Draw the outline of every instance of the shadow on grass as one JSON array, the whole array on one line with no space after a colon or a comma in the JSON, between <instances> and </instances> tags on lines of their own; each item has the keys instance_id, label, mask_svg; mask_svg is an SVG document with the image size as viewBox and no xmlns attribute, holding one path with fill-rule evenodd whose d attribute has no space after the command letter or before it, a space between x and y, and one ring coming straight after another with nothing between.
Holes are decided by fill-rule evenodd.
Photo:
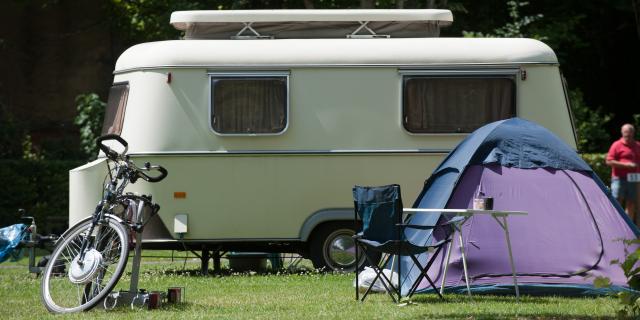
<instances>
[{"instance_id":1,"label":"shadow on grass","mask_svg":"<svg viewBox=\"0 0 640 320\"><path fill-rule=\"evenodd\" d=\"M432 304L453 303L482 302L507 303L530 304L552 303L554 299L560 298L555 296L521 296L518 302L514 296L477 295L470 297L465 294L446 294L444 300L439 298L436 294L417 294L412 297L411 301L418 303ZM561 297L562 299L569 300L576 299L574 300L595 299L598 297Z\"/></svg>"},{"instance_id":2,"label":"shadow on grass","mask_svg":"<svg viewBox=\"0 0 640 320\"><path fill-rule=\"evenodd\" d=\"M128 306L120 306L112 309L106 310L98 306L89 311L91 312L103 312L115 314L128 314L134 312L158 312L162 311L175 312L180 312L191 311L204 308L198 308L198 305L186 301L179 303L171 304L164 302L159 308L153 309L149 309L146 307L136 307L132 308Z\"/></svg>"},{"instance_id":3,"label":"shadow on grass","mask_svg":"<svg viewBox=\"0 0 640 320\"><path fill-rule=\"evenodd\" d=\"M565 314L547 313L536 313L534 314L520 313L516 315L508 315L488 312L472 315L465 313L458 313L452 312L445 315L437 315L427 314L417 315L412 319L438 319L467 320L491 320L498 319L496 320L506 319L529 320L552 320L559 319L594 320L610 320L617 319L616 317L600 316L573 316Z\"/></svg>"},{"instance_id":4,"label":"shadow on grass","mask_svg":"<svg viewBox=\"0 0 640 320\"><path fill-rule=\"evenodd\" d=\"M530 320L576 319L593 320L598 319L609 320L618 319L614 316L595 316L573 315L564 313L526 311L517 311L511 314L478 311L471 314L467 311L463 312L455 312L455 303L497 303L501 304L508 303L515 305L537 305L554 304L559 297L551 297L523 296L517 303L514 296L501 296L479 295L472 297L465 295L446 295L444 300L433 294L415 295L411 300L417 304L426 305L435 305L452 304L452 311L445 314L422 313L411 317L414 319L455 319L473 320L504 319ZM571 300L583 300L586 298L572 298L562 297L565 303L571 303Z\"/></svg>"},{"instance_id":5,"label":"shadow on grass","mask_svg":"<svg viewBox=\"0 0 640 320\"><path fill-rule=\"evenodd\" d=\"M203 275L199 269L175 269L153 270L141 270L141 274L148 275L179 276L206 277L218 277L241 276L254 276L283 275L283 276L290 275L306 275L322 273L316 270L304 268L301 268L293 270L288 269L251 271L236 271L232 269L225 269L218 271L209 270L208 275ZM130 272L128 272L129 276Z\"/></svg>"}]
</instances>

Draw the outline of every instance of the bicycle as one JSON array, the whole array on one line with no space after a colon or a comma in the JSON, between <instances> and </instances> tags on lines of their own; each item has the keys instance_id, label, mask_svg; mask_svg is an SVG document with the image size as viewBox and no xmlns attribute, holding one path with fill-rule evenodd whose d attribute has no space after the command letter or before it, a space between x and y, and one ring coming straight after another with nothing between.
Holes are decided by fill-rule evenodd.
<instances>
[{"instance_id":1,"label":"bicycle","mask_svg":"<svg viewBox=\"0 0 640 320\"><path fill-rule=\"evenodd\" d=\"M167 170L160 166L147 163L141 168L135 165L127 154L128 143L118 135L109 134L98 138L96 142L107 158L106 164L108 173L105 180L102 199L98 204L92 216L86 218L68 229L58 240L49 261L43 271L41 286L41 299L47 309L53 313L70 313L90 310L106 297L118 282L127 264L129 251L133 243L132 234L135 238L136 252L138 258L144 225L161 207L153 202L151 196L128 193L123 194L125 187L130 183L136 183L139 178L152 183L162 181L167 175ZM118 143L123 150L119 153L104 143ZM144 172L159 171L159 175L151 176ZM139 265L139 257L134 263ZM65 270L61 275L60 270Z\"/></svg>"}]
</instances>

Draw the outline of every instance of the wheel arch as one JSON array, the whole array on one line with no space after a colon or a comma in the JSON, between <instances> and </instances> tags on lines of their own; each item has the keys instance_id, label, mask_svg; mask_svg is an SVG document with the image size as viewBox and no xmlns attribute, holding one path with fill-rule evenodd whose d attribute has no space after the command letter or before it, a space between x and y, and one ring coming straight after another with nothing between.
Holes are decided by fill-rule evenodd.
<instances>
[{"instance_id":1,"label":"wheel arch","mask_svg":"<svg viewBox=\"0 0 640 320\"><path fill-rule=\"evenodd\" d=\"M349 221L353 222L354 218L354 208L330 208L328 209L324 209L317 211L311 215L306 219L301 227L299 235L301 241L305 242L309 241L310 238L314 231L320 226L327 223L336 222L345 222Z\"/></svg>"}]
</instances>

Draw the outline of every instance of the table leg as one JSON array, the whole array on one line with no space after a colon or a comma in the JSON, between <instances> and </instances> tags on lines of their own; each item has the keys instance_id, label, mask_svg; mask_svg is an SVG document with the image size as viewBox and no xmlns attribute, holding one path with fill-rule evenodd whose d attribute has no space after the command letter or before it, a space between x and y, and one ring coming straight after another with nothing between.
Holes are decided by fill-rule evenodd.
<instances>
[{"instance_id":1,"label":"table leg","mask_svg":"<svg viewBox=\"0 0 640 320\"><path fill-rule=\"evenodd\" d=\"M444 292L445 283L448 267L450 260L451 252L452 248L453 240L451 240L448 245L446 263L445 263L443 272L440 290L440 291L441 296Z\"/></svg>"},{"instance_id":2,"label":"table leg","mask_svg":"<svg viewBox=\"0 0 640 320\"><path fill-rule=\"evenodd\" d=\"M518 302L519 299L519 289L517 281L517 277L514 262L512 253L512 249L510 241L510 238L506 216L504 216L503 218L502 216L503 222L503 230L504 228L506 238L509 256L511 269L512 270L513 280L516 293L516 298Z\"/></svg>"},{"instance_id":3,"label":"table leg","mask_svg":"<svg viewBox=\"0 0 640 320\"><path fill-rule=\"evenodd\" d=\"M463 263L463 267L466 285L467 287L468 295L471 296L469 279L467 266L466 259L466 250L464 246L463 238L462 233L462 229L458 230L459 239L461 250L462 259Z\"/></svg>"}]
</instances>

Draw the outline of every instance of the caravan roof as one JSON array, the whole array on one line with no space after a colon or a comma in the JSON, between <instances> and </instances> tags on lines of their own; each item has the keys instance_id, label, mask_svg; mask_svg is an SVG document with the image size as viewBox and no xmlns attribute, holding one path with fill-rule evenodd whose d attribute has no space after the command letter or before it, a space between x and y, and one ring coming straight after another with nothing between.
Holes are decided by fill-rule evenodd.
<instances>
[{"instance_id":1,"label":"caravan roof","mask_svg":"<svg viewBox=\"0 0 640 320\"><path fill-rule=\"evenodd\" d=\"M268 68L304 66L330 67L335 66L410 66L484 64L557 64L558 60L552 49L542 42L531 39L481 38L427 38L393 39L290 39L268 40L180 40L145 43L134 46L125 51L116 62L115 73L138 69L169 68L197 68L236 67L245 68L264 67Z\"/></svg>"}]
</instances>

